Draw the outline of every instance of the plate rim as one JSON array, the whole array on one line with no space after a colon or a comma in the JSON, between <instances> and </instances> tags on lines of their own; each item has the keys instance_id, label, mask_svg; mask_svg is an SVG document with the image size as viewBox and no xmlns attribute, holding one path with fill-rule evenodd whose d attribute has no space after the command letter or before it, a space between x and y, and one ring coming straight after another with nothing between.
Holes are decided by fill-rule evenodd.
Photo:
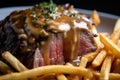
<instances>
[{"instance_id":1,"label":"plate rim","mask_svg":"<svg viewBox=\"0 0 120 80\"><path fill-rule=\"evenodd\" d=\"M14 10L12 11L19 9L20 10L29 9L27 8L32 8L34 6L13 6L9 7L4 7L0 8L0 12L2 10L3 11L7 9L8 10ZM116 19L120 18L120 16L113 14L100 11L96 10L99 14L100 16L109 18ZM80 8L74 8L77 10L81 12L82 13L90 14L93 10L86 9Z\"/></svg>"}]
</instances>

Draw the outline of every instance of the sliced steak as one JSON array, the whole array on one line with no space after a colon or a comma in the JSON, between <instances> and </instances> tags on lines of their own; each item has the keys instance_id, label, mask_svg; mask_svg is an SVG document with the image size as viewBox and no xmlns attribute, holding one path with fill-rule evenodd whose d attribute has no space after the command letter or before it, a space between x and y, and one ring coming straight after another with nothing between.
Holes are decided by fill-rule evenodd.
<instances>
[{"instance_id":1,"label":"sliced steak","mask_svg":"<svg viewBox=\"0 0 120 80\"><path fill-rule=\"evenodd\" d=\"M62 35L58 33L59 34L52 34L48 37L47 41L45 41L41 42L42 46L41 45L40 50L44 58L45 62L46 65L55 64L63 64L64 60L63 55L63 44Z\"/></svg>"},{"instance_id":2,"label":"sliced steak","mask_svg":"<svg viewBox=\"0 0 120 80\"><path fill-rule=\"evenodd\" d=\"M63 49L65 61L66 62L70 61L76 58L78 57L76 56L81 56L90 52L91 52L95 51L97 47L96 46L93 39L94 35L95 34L91 33L88 29L81 29L77 30L73 29L74 30L71 30L65 34L64 41L64 48Z\"/></svg>"},{"instance_id":3,"label":"sliced steak","mask_svg":"<svg viewBox=\"0 0 120 80\"><path fill-rule=\"evenodd\" d=\"M94 35L93 33L85 29L81 29L83 30L80 30L80 37L79 50L79 55L81 56L85 54L90 52L94 52L96 49L97 48L93 39Z\"/></svg>"},{"instance_id":4,"label":"sliced steak","mask_svg":"<svg viewBox=\"0 0 120 80\"><path fill-rule=\"evenodd\" d=\"M39 67L40 66L44 66L45 64L44 59L39 49L40 48L36 48L34 55L33 64L33 68Z\"/></svg>"},{"instance_id":5,"label":"sliced steak","mask_svg":"<svg viewBox=\"0 0 120 80\"><path fill-rule=\"evenodd\" d=\"M38 5L32 8L24 10L16 11L13 12L7 17L2 21L0 23L0 54L1 54L5 51L9 51L21 61L26 67L31 68L35 68L40 66L58 64L64 64L64 62L68 62L72 60L78 56L80 56L82 55L96 50L96 45L94 44L93 35L89 30L89 26L94 24L93 23L93 22L84 15L81 14L74 10L75 9L71 6L66 6L66 8L62 6L56 6L52 7L52 11L50 8L51 8L50 5L45 5L44 3L41 7L41 5Z\"/></svg>"}]
</instances>

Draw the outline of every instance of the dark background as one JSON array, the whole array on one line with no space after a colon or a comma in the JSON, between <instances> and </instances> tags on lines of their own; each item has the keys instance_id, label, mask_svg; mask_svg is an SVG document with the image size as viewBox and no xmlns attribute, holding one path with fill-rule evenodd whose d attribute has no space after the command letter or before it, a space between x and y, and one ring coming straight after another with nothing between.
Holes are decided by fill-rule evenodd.
<instances>
[{"instance_id":1,"label":"dark background","mask_svg":"<svg viewBox=\"0 0 120 80\"><path fill-rule=\"evenodd\" d=\"M95 10L111 14L115 15L120 16L120 5L119 0L115 1L117 0L52 0L57 4L63 4L68 3L72 4L77 8L87 9L91 10ZM0 0L0 8L4 7L19 6L31 6L32 4L32 6L41 2L46 1L50 1L48 0Z\"/></svg>"}]
</instances>

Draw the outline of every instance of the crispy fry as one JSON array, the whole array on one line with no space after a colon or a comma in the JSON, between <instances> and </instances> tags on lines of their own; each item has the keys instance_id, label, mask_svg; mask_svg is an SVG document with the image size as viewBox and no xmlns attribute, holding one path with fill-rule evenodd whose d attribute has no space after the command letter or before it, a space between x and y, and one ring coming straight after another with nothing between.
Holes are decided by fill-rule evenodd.
<instances>
[{"instance_id":1,"label":"crispy fry","mask_svg":"<svg viewBox=\"0 0 120 80\"><path fill-rule=\"evenodd\" d=\"M92 13L91 17L94 22L96 26L100 24L100 19L99 15L95 9Z\"/></svg>"},{"instance_id":2,"label":"crispy fry","mask_svg":"<svg viewBox=\"0 0 120 80\"><path fill-rule=\"evenodd\" d=\"M111 40L116 44L119 38L120 34L120 29L119 31L115 31L111 36ZM115 38L112 38L113 37Z\"/></svg>"},{"instance_id":3,"label":"crispy fry","mask_svg":"<svg viewBox=\"0 0 120 80\"><path fill-rule=\"evenodd\" d=\"M88 59L84 57L82 57L80 61L80 65L78 66L83 67L85 68L87 65Z\"/></svg>"},{"instance_id":4,"label":"crispy fry","mask_svg":"<svg viewBox=\"0 0 120 80\"><path fill-rule=\"evenodd\" d=\"M112 62L112 56L107 56L105 59L101 68L100 75L100 80L109 80L109 73L111 68Z\"/></svg>"},{"instance_id":5,"label":"crispy fry","mask_svg":"<svg viewBox=\"0 0 120 80\"><path fill-rule=\"evenodd\" d=\"M120 30L120 17L116 22L114 27L114 31Z\"/></svg>"},{"instance_id":6,"label":"crispy fry","mask_svg":"<svg viewBox=\"0 0 120 80\"><path fill-rule=\"evenodd\" d=\"M12 68L10 68L7 64L2 61L0 61L0 71L4 74L12 73L13 72Z\"/></svg>"},{"instance_id":7,"label":"crispy fry","mask_svg":"<svg viewBox=\"0 0 120 80\"><path fill-rule=\"evenodd\" d=\"M118 40L117 45L120 49L120 40Z\"/></svg>"},{"instance_id":8,"label":"crispy fry","mask_svg":"<svg viewBox=\"0 0 120 80\"><path fill-rule=\"evenodd\" d=\"M116 55L116 57L120 58L120 48L109 39L103 35L101 34L100 33L100 38L101 42L105 45L105 47L111 51L113 52L110 54Z\"/></svg>"},{"instance_id":9,"label":"crispy fry","mask_svg":"<svg viewBox=\"0 0 120 80\"><path fill-rule=\"evenodd\" d=\"M97 37L94 37L94 40L98 49L99 47L100 49L104 47L104 46L101 42L99 36L99 35L95 26L93 25L91 25L90 29L91 29L93 33L97 35Z\"/></svg>"},{"instance_id":10,"label":"crispy fry","mask_svg":"<svg viewBox=\"0 0 120 80\"><path fill-rule=\"evenodd\" d=\"M109 38L110 38L110 34L106 32L104 32L100 33Z\"/></svg>"},{"instance_id":11,"label":"crispy fry","mask_svg":"<svg viewBox=\"0 0 120 80\"><path fill-rule=\"evenodd\" d=\"M80 61L80 65L78 66L83 67L85 68L87 65L88 59L86 57L82 57ZM82 77L84 76L79 76L79 79L82 80Z\"/></svg>"},{"instance_id":12,"label":"crispy fry","mask_svg":"<svg viewBox=\"0 0 120 80\"><path fill-rule=\"evenodd\" d=\"M94 52L92 52L87 54L82 57L84 57L88 59L88 63L89 62L93 61L95 57L96 57L100 50L101 49L98 49Z\"/></svg>"},{"instance_id":13,"label":"crispy fry","mask_svg":"<svg viewBox=\"0 0 120 80\"><path fill-rule=\"evenodd\" d=\"M66 78L68 78L68 80L82 80L78 78L80 77L77 75L72 75L74 74L70 75Z\"/></svg>"},{"instance_id":14,"label":"crispy fry","mask_svg":"<svg viewBox=\"0 0 120 80\"><path fill-rule=\"evenodd\" d=\"M68 76L67 75L68 80L79 80L79 76L78 75L74 75L72 74ZM67 62L66 65L69 66L74 67L71 63Z\"/></svg>"},{"instance_id":15,"label":"crispy fry","mask_svg":"<svg viewBox=\"0 0 120 80\"><path fill-rule=\"evenodd\" d=\"M15 69L19 71L23 71L28 70L18 59L13 56L10 52L7 51L3 53L2 56L5 60L9 62Z\"/></svg>"},{"instance_id":16,"label":"crispy fry","mask_svg":"<svg viewBox=\"0 0 120 80\"><path fill-rule=\"evenodd\" d=\"M116 73L109 73L108 77L109 75L109 80L119 80L120 78L120 74ZM101 74L95 71L93 71L94 76L97 76L95 77L99 78L100 75ZM97 79L97 80L98 80L98 79Z\"/></svg>"},{"instance_id":17,"label":"crispy fry","mask_svg":"<svg viewBox=\"0 0 120 80\"><path fill-rule=\"evenodd\" d=\"M69 80L66 78L67 77L62 74L57 74L57 80Z\"/></svg>"},{"instance_id":18,"label":"crispy fry","mask_svg":"<svg viewBox=\"0 0 120 80\"><path fill-rule=\"evenodd\" d=\"M69 66L73 66L71 63L67 62L66 65Z\"/></svg>"},{"instance_id":19,"label":"crispy fry","mask_svg":"<svg viewBox=\"0 0 120 80\"><path fill-rule=\"evenodd\" d=\"M116 73L110 73L109 76L109 80L119 80L120 78L120 74Z\"/></svg>"},{"instance_id":20,"label":"crispy fry","mask_svg":"<svg viewBox=\"0 0 120 80\"><path fill-rule=\"evenodd\" d=\"M116 59L113 64L112 68L112 72L116 73L120 73L120 67L117 66L120 66L120 59Z\"/></svg>"},{"instance_id":21,"label":"crispy fry","mask_svg":"<svg viewBox=\"0 0 120 80\"><path fill-rule=\"evenodd\" d=\"M102 50L96 57L93 61L92 64L93 67L97 67L101 65L107 54L108 53L104 50Z\"/></svg>"},{"instance_id":22,"label":"crispy fry","mask_svg":"<svg viewBox=\"0 0 120 80\"><path fill-rule=\"evenodd\" d=\"M62 74L57 74L57 79L60 80L67 80L67 77L61 73ZM68 63L66 63L66 66L74 66L72 64Z\"/></svg>"},{"instance_id":23,"label":"crispy fry","mask_svg":"<svg viewBox=\"0 0 120 80\"><path fill-rule=\"evenodd\" d=\"M26 79L31 78L37 76L43 75L51 73L59 74L57 73L70 74L76 74L85 76L89 78L93 77L92 76L92 72L88 71L90 70L82 67L75 67L60 65L49 65L51 66L46 66L40 67L25 71L23 71L19 73L13 73L1 76L0 75L0 80L7 80L7 79L11 80L15 79L14 80L22 79Z\"/></svg>"}]
</instances>

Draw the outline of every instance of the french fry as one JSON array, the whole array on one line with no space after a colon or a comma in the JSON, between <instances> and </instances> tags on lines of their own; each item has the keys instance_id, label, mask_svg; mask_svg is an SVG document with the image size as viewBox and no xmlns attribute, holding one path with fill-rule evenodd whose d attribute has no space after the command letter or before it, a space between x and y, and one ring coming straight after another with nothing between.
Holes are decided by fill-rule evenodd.
<instances>
[{"instance_id":1,"label":"french fry","mask_svg":"<svg viewBox=\"0 0 120 80\"><path fill-rule=\"evenodd\" d=\"M102 50L95 58L92 63L93 68L94 67L97 67L101 65L107 54L108 53L104 50Z\"/></svg>"},{"instance_id":2,"label":"french fry","mask_svg":"<svg viewBox=\"0 0 120 80\"><path fill-rule=\"evenodd\" d=\"M28 70L18 59L13 56L10 52L6 51L7 52L2 53L2 57L12 65L16 70L21 72L22 71Z\"/></svg>"},{"instance_id":3,"label":"french fry","mask_svg":"<svg viewBox=\"0 0 120 80\"><path fill-rule=\"evenodd\" d=\"M88 62L89 62L93 61L95 57L96 57L100 50L101 49L98 49L94 52L92 52L82 56L86 58L87 58Z\"/></svg>"},{"instance_id":4,"label":"french fry","mask_svg":"<svg viewBox=\"0 0 120 80\"><path fill-rule=\"evenodd\" d=\"M67 75L68 80L80 80L78 75L74 75L72 74L68 76ZM74 67L71 63L67 62L66 65L69 66Z\"/></svg>"},{"instance_id":5,"label":"french fry","mask_svg":"<svg viewBox=\"0 0 120 80\"><path fill-rule=\"evenodd\" d=\"M109 75L109 80L119 80L120 78L120 74L118 73L109 73L108 77ZM93 75L98 78L99 78L100 74L99 72L93 71ZM98 79L97 78L97 80L98 80Z\"/></svg>"},{"instance_id":6,"label":"french fry","mask_svg":"<svg viewBox=\"0 0 120 80\"><path fill-rule=\"evenodd\" d=\"M61 73L56 75L57 76L57 80L67 80L67 77ZM72 64L68 63L66 63L66 66L74 66Z\"/></svg>"},{"instance_id":7,"label":"french fry","mask_svg":"<svg viewBox=\"0 0 120 80\"><path fill-rule=\"evenodd\" d=\"M72 74L67 77L68 79L69 80L82 80L78 78L80 77L78 75L74 75Z\"/></svg>"},{"instance_id":8,"label":"french fry","mask_svg":"<svg viewBox=\"0 0 120 80\"><path fill-rule=\"evenodd\" d=\"M106 32L102 32L100 33L109 38L110 38L110 34Z\"/></svg>"},{"instance_id":9,"label":"french fry","mask_svg":"<svg viewBox=\"0 0 120 80\"><path fill-rule=\"evenodd\" d=\"M0 75L0 80L9 80L7 79L11 80L15 79L13 80L17 80L22 79L20 80L25 79L26 79L38 76L52 73L59 74L57 73L70 74L76 74L85 76L89 78L90 78L94 75L92 75L92 72L88 71L90 70L82 67L75 67L60 65L50 65L46 66L40 67L25 71L23 71L19 73L13 73L1 76Z\"/></svg>"},{"instance_id":10,"label":"french fry","mask_svg":"<svg viewBox=\"0 0 120 80\"><path fill-rule=\"evenodd\" d=\"M69 66L73 66L71 63L67 62L66 65Z\"/></svg>"},{"instance_id":11,"label":"french fry","mask_svg":"<svg viewBox=\"0 0 120 80\"><path fill-rule=\"evenodd\" d=\"M95 9L92 13L91 17L94 22L96 26L100 24L100 19L99 15Z\"/></svg>"},{"instance_id":12,"label":"french fry","mask_svg":"<svg viewBox=\"0 0 120 80\"><path fill-rule=\"evenodd\" d=\"M13 72L12 68L10 68L7 64L2 61L0 61L0 72L2 72L4 74L8 74Z\"/></svg>"},{"instance_id":13,"label":"french fry","mask_svg":"<svg viewBox=\"0 0 120 80\"><path fill-rule=\"evenodd\" d=\"M80 65L78 66L83 67L85 68L87 65L88 59L84 57L82 57L80 61ZM79 79L82 80L82 77L84 76L79 76Z\"/></svg>"},{"instance_id":14,"label":"french fry","mask_svg":"<svg viewBox=\"0 0 120 80\"><path fill-rule=\"evenodd\" d=\"M116 59L113 64L112 68L112 72L115 73L120 73L120 67L117 66L120 66L120 59Z\"/></svg>"},{"instance_id":15,"label":"french fry","mask_svg":"<svg viewBox=\"0 0 120 80\"><path fill-rule=\"evenodd\" d=\"M100 33L100 38L101 42L105 45L105 47L111 51L113 51L110 53L114 55L119 58L120 58L120 48L109 39L103 35L101 34Z\"/></svg>"},{"instance_id":16,"label":"french fry","mask_svg":"<svg viewBox=\"0 0 120 80\"><path fill-rule=\"evenodd\" d=\"M114 27L114 31L120 30L120 18L118 19L117 20Z\"/></svg>"},{"instance_id":17,"label":"french fry","mask_svg":"<svg viewBox=\"0 0 120 80\"><path fill-rule=\"evenodd\" d=\"M120 40L118 40L117 45L120 49Z\"/></svg>"},{"instance_id":18,"label":"french fry","mask_svg":"<svg viewBox=\"0 0 120 80\"><path fill-rule=\"evenodd\" d=\"M100 47L100 49L104 47L104 46L101 42L99 36L99 35L95 26L93 25L91 25L90 29L91 29L93 33L97 35L97 37L94 37L94 40L96 45L99 50Z\"/></svg>"},{"instance_id":19,"label":"french fry","mask_svg":"<svg viewBox=\"0 0 120 80\"><path fill-rule=\"evenodd\" d=\"M116 23L112 34L110 39L116 44L118 41L120 37L120 19L118 19Z\"/></svg>"},{"instance_id":20,"label":"french fry","mask_svg":"<svg viewBox=\"0 0 120 80\"><path fill-rule=\"evenodd\" d=\"M57 74L57 80L69 80L66 78L67 77L62 74Z\"/></svg>"},{"instance_id":21,"label":"french fry","mask_svg":"<svg viewBox=\"0 0 120 80\"><path fill-rule=\"evenodd\" d=\"M80 65L78 66L83 67L85 68L87 65L88 59L84 57L82 57L80 61Z\"/></svg>"},{"instance_id":22,"label":"french fry","mask_svg":"<svg viewBox=\"0 0 120 80\"><path fill-rule=\"evenodd\" d=\"M111 68L112 62L112 56L107 56L105 59L101 68L100 75L100 80L109 80L109 73Z\"/></svg>"},{"instance_id":23,"label":"french fry","mask_svg":"<svg viewBox=\"0 0 120 80\"><path fill-rule=\"evenodd\" d=\"M119 80L120 78L120 74L116 73L110 73L109 76L109 80Z\"/></svg>"},{"instance_id":24,"label":"french fry","mask_svg":"<svg viewBox=\"0 0 120 80\"><path fill-rule=\"evenodd\" d=\"M111 40L116 44L119 38L120 34L120 29L119 31L115 31L111 36ZM115 38L112 38L113 37Z\"/></svg>"}]
</instances>

